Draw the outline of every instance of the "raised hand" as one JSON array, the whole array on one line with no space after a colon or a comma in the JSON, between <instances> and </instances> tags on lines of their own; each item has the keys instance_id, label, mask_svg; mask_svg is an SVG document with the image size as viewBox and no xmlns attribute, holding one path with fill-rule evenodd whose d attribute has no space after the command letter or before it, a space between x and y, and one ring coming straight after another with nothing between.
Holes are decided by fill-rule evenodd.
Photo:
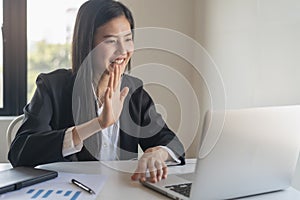
<instances>
[{"instance_id":1,"label":"raised hand","mask_svg":"<svg viewBox=\"0 0 300 200\"><path fill-rule=\"evenodd\" d=\"M103 110L101 114L98 118L99 123L102 128L105 128L110 126L116 122L119 118L122 110L123 108L124 101L129 91L129 87L124 87L121 92L120 89L121 83L120 85L121 74L120 67L116 65L114 65L113 70L109 72L109 80L107 89L104 96L104 101Z\"/></svg>"}]
</instances>

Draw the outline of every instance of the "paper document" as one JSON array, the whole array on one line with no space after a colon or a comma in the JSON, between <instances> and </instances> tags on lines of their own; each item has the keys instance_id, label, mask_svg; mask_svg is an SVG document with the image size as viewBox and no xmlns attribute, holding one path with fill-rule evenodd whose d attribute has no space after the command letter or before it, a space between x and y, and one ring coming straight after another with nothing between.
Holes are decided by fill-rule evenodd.
<instances>
[{"instance_id":1,"label":"paper document","mask_svg":"<svg viewBox=\"0 0 300 200\"><path fill-rule=\"evenodd\" d=\"M21 199L24 200L54 200L52 199L59 200L94 200L98 195L102 189L108 176L97 174L85 174L65 173L59 172L58 177L54 179L44 182L23 188L22 189L0 195L0 199L11 200ZM91 194L81 189L75 185L71 183L71 179L75 179L79 181L92 189L96 194Z\"/></svg>"}]
</instances>

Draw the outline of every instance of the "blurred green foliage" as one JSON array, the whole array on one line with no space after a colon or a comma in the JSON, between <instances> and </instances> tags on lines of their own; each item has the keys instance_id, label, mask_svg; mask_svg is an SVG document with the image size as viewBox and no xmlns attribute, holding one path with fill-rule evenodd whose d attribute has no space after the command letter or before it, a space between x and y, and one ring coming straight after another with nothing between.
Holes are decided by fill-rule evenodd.
<instances>
[{"instance_id":1,"label":"blurred green foliage","mask_svg":"<svg viewBox=\"0 0 300 200\"><path fill-rule=\"evenodd\" d=\"M57 44L49 43L44 40L33 43L28 51L28 71L27 80L28 78L27 85L27 97L28 103L33 95L36 88L35 82L37 77L40 73L45 73L61 68L71 68L71 59L70 55L71 49L71 43L61 44Z\"/></svg>"}]
</instances>

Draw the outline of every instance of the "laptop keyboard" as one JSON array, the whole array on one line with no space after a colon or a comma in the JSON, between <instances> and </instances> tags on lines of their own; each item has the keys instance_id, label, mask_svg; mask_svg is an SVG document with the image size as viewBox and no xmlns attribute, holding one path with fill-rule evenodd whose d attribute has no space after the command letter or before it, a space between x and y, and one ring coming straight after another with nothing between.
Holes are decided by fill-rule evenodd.
<instances>
[{"instance_id":1,"label":"laptop keyboard","mask_svg":"<svg viewBox=\"0 0 300 200\"><path fill-rule=\"evenodd\" d=\"M180 184L176 185L164 186L167 188L178 193L183 195L187 197L191 197L190 196L191 187L192 183L188 183L184 184Z\"/></svg>"}]
</instances>

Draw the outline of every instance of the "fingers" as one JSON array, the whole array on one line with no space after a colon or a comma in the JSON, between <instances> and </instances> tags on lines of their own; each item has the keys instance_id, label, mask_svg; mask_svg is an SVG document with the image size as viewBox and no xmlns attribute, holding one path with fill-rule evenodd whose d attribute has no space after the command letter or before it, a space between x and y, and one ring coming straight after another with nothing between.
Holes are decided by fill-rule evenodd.
<instances>
[{"instance_id":1,"label":"fingers","mask_svg":"<svg viewBox=\"0 0 300 200\"><path fill-rule=\"evenodd\" d=\"M162 171L163 171L162 175L162 179L166 179L168 174L168 169L166 164L164 163L166 162L162 162Z\"/></svg>"},{"instance_id":2,"label":"fingers","mask_svg":"<svg viewBox=\"0 0 300 200\"><path fill-rule=\"evenodd\" d=\"M105 97L104 95L105 103L107 106L109 101L109 100L111 96L111 91L110 87L108 87L105 92Z\"/></svg>"},{"instance_id":3,"label":"fingers","mask_svg":"<svg viewBox=\"0 0 300 200\"><path fill-rule=\"evenodd\" d=\"M158 159L150 159L150 161L148 163L148 168L150 172L150 181L153 183L155 183L161 180L161 179L165 179L167 178L167 174L168 172L166 164L162 161Z\"/></svg>"},{"instance_id":4,"label":"fingers","mask_svg":"<svg viewBox=\"0 0 300 200\"><path fill-rule=\"evenodd\" d=\"M120 75L120 70L118 66L115 66L113 72L110 72L110 76L109 80L108 87L111 88L109 96L110 98L112 97L112 93L115 92L116 92L116 90L120 88L118 88L120 80L121 73Z\"/></svg>"},{"instance_id":5,"label":"fingers","mask_svg":"<svg viewBox=\"0 0 300 200\"><path fill-rule=\"evenodd\" d=\"M160 160L156 160L155 163L155 167L157 171L156 175L157 181L160 181L162 179L163 175L163 164Z\"/></svg>"},{"instance_id":6,"label":"fingers","mask_svg":"<svg viewBox=\"0 0 300 200\"><path fill-rule=\"evenodd\" d=\"M156 174L157 176L155 165L155 160L153 158L149 158L148 163L148 167L150 174L150 181L154 183L158 182L157 181L157 179Z\"/></svg>"},{"instance_id":7,"label":"fingers","mask_svg":"<svg viewBox=\"0 0 300 200\"><path fill-rule=\"evenodd\" d=\"M139 160L138 166L134 173L131 177L132 180L135 180L146 181L146 173L147 169L149 170L150 178L149 177L150 182L155 183L161 180L166 178L168 172L166 164L162 160L151 157L147 157Z\"/></svg>"},{"instance_id":8,"label":"fingers","mask_svg":"<svg viewBox=\"0 0 300 200\"><path fill-rule=\"evenodd\" d=\"M121 92L120 95L120 100L123 104L125 98L126 98L127 95L129 91L129 88L128 87L124 87Z\"/></svg>"},{"instance_id":9,"label":"fingers","mask_svg":"<svg viewBox=\"0 0 300 200\"><path fill-rule=\"evenodd\" d=\"M131 177L132 180L135 181L139 179L139 173L135 172Z\"/></svg>"},{"instance_id":10,"label":"fingers","mask_svg":"<svg viewBox=\"0 0 300 200\"><path fill-rule=\"evenodd\" d=\"M120 83L121 73L120 66L114 65L113 69L112 74L114 74L113 86L113 90L116 91L118 89L119 89L120 84L118 83Z\"/></svg>"},{"instance_id":11,"label":"fingers","mask_svg":"<svg viewBox=\"0 0 300 200\"><path fill-rule=\"evenodd\" d=\"M110 76L108 84L108 88L110 88L109 96L111 99L113 90L115 76L113 72L110 72Z\"/></svg>"},{"instance_id":12,"label":"fingers","mask_svg":"<svg viewBox=\"0 0 300 200\"><path fill-rule=\"evenodd\" d=\"M147 163L147 159L143 159L143 158L139 160L137 169L136 169L134 173L131 177L132 180L136 180L140 179L142 181L146 181L146 177Z\"/></svg>"},{"instance_id":13,"label":"fingers","mask_svg":"<svg viewBox=\"0 0 300 200\"><path fill-rule=\"evenodd\" d=\"M120 85L121 75L122 75L121 72L120 66L119 66L115 64L114 63L113 70L111 71L109 71L109 77L110 75L108 86L109 87L112 89L112 92L117 92L115 91L119 92L120 90L121 83Z\"/></svg>"},{"instance_id":14,"label":"fingers","mask_svg":"<svg viewBox=\"0 0 300 200\"><path fill-rule=\"evenodd\" d=\"M114 93L116 90L118 85L119 79L119 71L120 71L118 66L115 65L113 73L114 74L113 87Z\"/></svg>"}]
</instances>

